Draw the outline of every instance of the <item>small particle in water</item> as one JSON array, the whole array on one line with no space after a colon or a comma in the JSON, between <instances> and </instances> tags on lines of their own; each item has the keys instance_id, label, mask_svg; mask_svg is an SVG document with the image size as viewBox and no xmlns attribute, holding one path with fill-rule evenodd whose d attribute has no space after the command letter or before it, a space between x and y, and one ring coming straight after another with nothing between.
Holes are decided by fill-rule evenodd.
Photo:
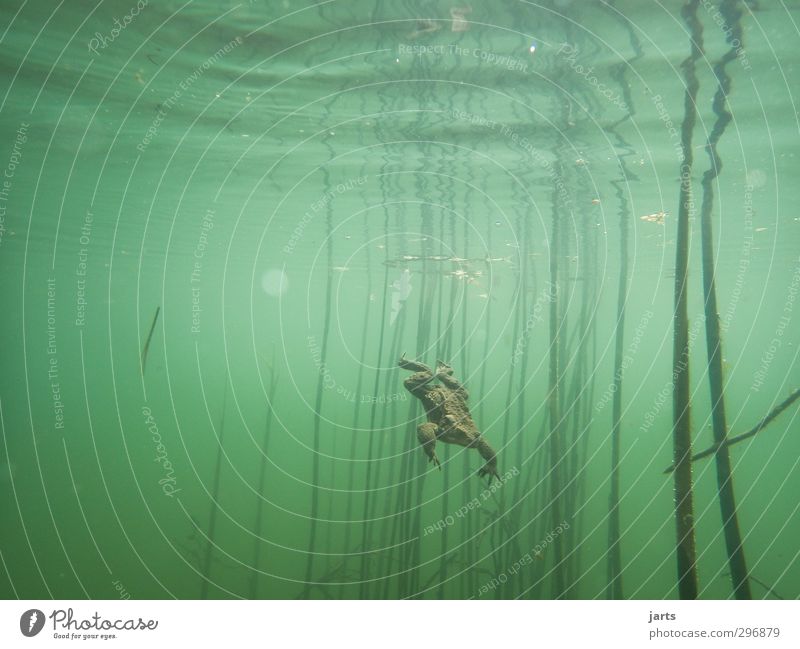
<instances>
[{"instance_id":1,"label":"small particle in water","mask_svg":"<svg viewBox=\"0 0 800 649\"><path fill-rule=\"evenodd\" d=\"M646 215L640 217L640 220L651 223L661 224L663 225L667 213L663 211L660 211L655 213Z\"/></svg>"},{"instance_id":2,"label":"small particle in water","mask_svg":"<svg viewBox=\"0 0 800 649\"><path fill-rule=\"evenodd\" d=\"M501 225L501 221L497 220L496 222L495 220L495 226L500 227Z\"/></svg>"},{"instance_id":3,"label":"small particle in water","mask_svg":"<svg viewBox=\"0 0 800 649\"><path fill-rule=\"evenodd\" d=\"M750 169L746 175L746 184L751 186L754 189L758 189L764 187L767 182L767 175L762 169Z\"/></svg>"},{"instance_id":4,"label":"small particle in water","mask_svg":"<svg viewBox=\"0 0 800 649\"><path fill-rule=\"evenodd\" d=\"M767 230L767 228L765 227L754 228L754 232L763 232Z\"/></svg>"},{"instance_id":5,"label":"small particle in water","mask_svg":"<svg viewBox=\"0 0 800 649\"><path fill-rule=\"evenodd\" d=\"M478 295L479 298L488 299L490 298L490 295L487 293L483 293Z\"/></svg>"},{"instance_id":6,"label":"small particle in water","mask_svg":"<svg viewBox=\"0 0 800 649\"><path fill-rule=\"evenodd\" d=\"M600 200L599 198L596 198L591 200L591 204L595 205L599 205L601 201Z\"/></svg>"},{"instance_id":7,"label":"small particle in water","mask_svg":"<svg viewBox=\"0 0 800 649\"><path fill-rule=\"evenodd\" d=\"M345 266L336 266L332 267L332 270L338 272L344 272L349 270L349 268Z\"/></svg>"},{"instance_id":8,"label":"small particle in water","mask_svg":"<svg viewBox=\"0 0 800 649\"><path fill-rule=\"evenodd\" d=\"M531 44L529 48L529 50L530 54L534 54L536 50L536 46L535 44Z\"/></svg>"},{"instance_id":9,"label":"small particle in water","mask_svg":"<svg viewBox=\"0 0 800 649\"><path fill-rule=\"evenodd\" d=\"M586 160L582 158L579 158L575 160L575 164L578 166L584 166L588 163L587 162Z\"/></svg>"}]
</instances>

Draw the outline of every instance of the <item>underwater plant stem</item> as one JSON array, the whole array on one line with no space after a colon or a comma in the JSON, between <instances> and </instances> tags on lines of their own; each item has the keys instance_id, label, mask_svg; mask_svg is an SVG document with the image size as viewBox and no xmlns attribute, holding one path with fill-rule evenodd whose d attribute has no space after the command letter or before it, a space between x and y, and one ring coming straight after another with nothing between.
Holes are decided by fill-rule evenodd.
<instances>
[{"instance_id":1,"label":"underwater plant stem","mask_svg":"<svg viewBox=\"0 0 800 649\"><path fill-rule=\"evenodd\" d=\"M450 282L450 298L447 322L442 320L442 299L438 299L438 325L440 350L437 354L437 358L451 359L451 355L453 332L453 327L446 324L455 322L458 283ZM449 526L445 526L440 532L440 561L438 573L438 584L436 594L438 600L445 600L445 588L449 563L448 558L455 559L455 553L448 553L449 543ZM450 470L443 472L442 478L443 482L441 501L441 519L445 520L450 511ZM455 215L450 216L450 243L452 250L456 250L455 223ZM445 254L444 241L444 219L442 219L440 237L440 254ZM438 275L436 282L437 295L443 296L442 276ZM449 464L451 455L449 446L444 449L443 456L445 465ZM468 489L469 481L465 479L465 488ZM466 365L462 370L466 376ZM463 305L466 310L466 299Z\"/></svg>"},{"instance_id":2,"label":"underwater plant stem","mask_svg":"<svg viewBox=\"0 0 800 649\"><path fill-rule=\"evenodd\" d=\"M703 451L692 456L692 462L705 458L717 452L721 446L728 447L752 437L762 430L785 410L800 398L800 389L796 389L782 402L773 408L768 415L761 420L758 424L746 432L736 436L727 438L721 445L716 443ZM674 466L670 466L662 472L666 474L674 472Z\"/></svg>"},{"instance_id":3,"label":"underwater plant stem","mask_svg":"<svg viewBox=\"0 0 800 649\"><path fill-rule=\"evenodd\" d=\"M322 419L321 412L324 391L325 387L324 383L325 379L324 373L320 371L318 379L314 412L313 446L312 474L309 543L308 547L305 580L307 597L311 583L316 547L316 538L318 525L320 485L320 431ZM327 230L327 251L328 269L326 287L325 310L320 356L321 365L323 368L327 358L332 303L333 259L333 243L330 205L326 216Z\"/></svg>"},{"instance_id":4,"label":"underwater plant stem","mask_svg":"<svg viewBox=\"0 0 800 649\"><path fill-rule=\"evenodd\" d=\"M695 72L695 62L702 54L701 44L702 28L697 17L698 0L689 0L682 8L681 13L691 32L691 54L681 64L685 79L684 116L681 128L681 139L683 158L680 170L680 184L676 247L673 356L673 430L674 484L676 533L676 546L679 598L684 599L696 599L698 593L692 486L689 360L689 337L687 297L688 262L690 230L690 213L693 209L691 178L693 155L691 139L696 119L696 97L699 85Z\"/></svg>"},{"instance_id":5,"label":"underwater plant stem","mask_svg":"<svg viewBox=\"0 0 800 649\"><path fill-rule=\"evenodd\" d=\"M224 433L228 383L229 379L226 372L221 421L219 428L218 447L211 495L212 499L207 536L208 540L205 553L202 574L204 578L201 587L201 599L207 599L208 593L210 571L216 524L216 517L218 509L218 502L222 461L223 451L223 437Z\"/></svg>"},{"instance_id":6,"label":"underwater plant stem","mask_svg":"<svg viewBox=\"0 0 800 649\"><path fill-rule=\"evenodd\" d=\"M781 595L773 588L764 582L757 578L750 575L749 579L761 586L770 594L775 598L781 600L786 599Z\"/></svg>"},{"instance_id":7,"label":"underwater plant stem","mask_svg":"<svg viewBox=\"0 0 800 649\"><path fill-rule=\"evenodd\" d=\"M355 398L349 455L350 461L347 488L350 496L347 500L345 520L349 522L352 518L354 502L353 494L355 481L356 451L361 408L360 397L362 391L365 365L362 361L359 365L355 393ZM370 317L370 307L371 301L367 299L362 327L362 338L359 359L366 359L366 346L368 338ZM345 527L344 545L345 551L349 551L352 531L354 526L348 523ZM367 295L371 295L372 289L372 274L367 273ZM370 261L369 248L367 248L367 268L371 267ZM344 593L346 585L342 584L340 593ZM367 220L365 216L365 231L367 227Z\"/></svg>"},{"instance_id":8,"label":"underwater plant stem","mask_svg":"<svg viewBox=\"0 0 800 649\"><path fill-rule=\"evenodd\" d=\"M142 376L144 376L149 347L153 336L160 310L160 304L156 309L149 332L142 350L140 360L141 370Z\"/></svg>"},{"instance_id":9,"label":"underwater plant stem","mask_svg":"<svg viewBox=\"0 0 800 649\"><path fill-rule=\"evenodd\" d=\"M362 531L361 542L362 550L360 571L362 580L359 589L359 599L367 599L370 585L366 578L368 558L367 549L370 545L369 540L371 525L369 518L373 462L369 461L366 467ZM371 407L369 428L370 432L368 444L367 457L371 459L374 455L375 434L375 425L377 413L377 402L373 402ZM385 333L385 316L380 319L378 354L376 365L379 369L382 365ZM386 313L389 282L388 280L389 268L387 265L384 272L384 287L381 311L382 315ZM380 383L381 371L376 371L373 393L377 395Z\"/></svg>"},{"instance_id":10,"label":"underwater plant stem","mask_svg":"<svg viewBox=\"0 0 800 649\"><path fill-rule=\"evenodd\" d=\"M732 48L714 68L719 85L713 101L713 109L717 118L708 140L707 150L712 166L704 173L702 181L703 195L701 210L701 239L706 338L714 440L717 447L716 462L718 492L725 540L734 593L737 599L750 599L751 595L741 533L739 528L729 451L725 443L727 438L727 426L724 395L724 379L722 365L722 346L716 296L712 223L711 215L713 206L713 182L720 172L722 165L716 150L716 145L732 115L724 108L731 81L724 68L726 62L737 55ZM721 2L721 12L728 18L734 18L734 36L741 36L741 29L738 25L738 18L729 14L735 10L729 0Z\"/></svg>"},{"instance_id":11,"label":"underwater plant stem","mask_svg":"<svg viewBox=\"0 0 800 649\"><path fill-rule=\"evenodd\" d=\"M270 371L270 380L267 393L268 406L264 431L264 438L259 474L259 496L257 504L255 527L253 568L250 587L250 599L258 599L259 568L261 549L261 533L265 500L263 494L266 489L267 462L267 451L270 437L275 399L275 393L278 383L276 375L275 354L273 347L272 364Z\"/></svg>"},{"instance_id":12,"label":"underwater plant stem","mask_svg":"<svg viewBox=\"0 0 800 649\"><path fill-rule=\"evenodd\" d=\"M631 211L626 195L630 181L637 178L627 164L627 158L635 159L636 150L617 129L617 126L636 118L636 103L633 99L630 82L627 78L628 72L634 70L644 54L637 30L615 8L605 7L612 17L628 35L634 56L613 67L612 77L618 84L629 113L607 130L615 136L617 146L625 152L618 155L620 178L612 182L619 205L620 229L620 268L618 286L618 296L613 385L615 389L612 402L611 463L611 479L609 501L608 555L607 568L607 599L623 599L623 590L621 548L620 491L621 424L622 410L622 381L624 373L624 332L628 282L628 256L629 222Z\"/></svg>"},{"instance_id":13,"label":"underwater plant stem","mask_svg":"<svg viewBox=\"0 0 800 649\"><path fill-rule=\"evenodd\" d=\"M725 443L727 436L727 427L723 387L724 382L722 369L721 344L714 277L711 224L711 207L713 192L709 182L705 188L707 173L703 181L705 190L701 217L702 223L703 275L706 317L705 321L708 359L709 383L711 395L713 431L717 451L716 456L717 480L724 533L734 591L737 599L750 599L750 591L747 579L747 570L737 516L729 451Z\"/></svg>"},{"instance_id":14,"label":"underwater plant stem","mask_svg":"<svg viewBox=\"0 0 800 649\"><path fill-rule=\"evenodd\" d=\"M621 527L619 506L620 494L620 452L621 448L620 431L622 404L622 385L624 346L625 314L628 280L628 221L630 214L621 188L618 184L617 194L621 201L620 218L620 267L618 285L618 294L613 383L614 390L612 408L611 455L607 571L607 599L619 599L623 598L622 577L621 540Z\"/></svg>"},{"instance_id":15,"label":"underwater plant stem","mask_svg":"<svg viewBox=\"0 0 800 649\"><path fill-rule=\"evenodd\" d=\"M559 358L560 354L559 333L560 328L558 284L559 278L558 258L560 250L559 241L559 211L555 206L553 211L549 266L551 290L549 309L549 330L550 334L549 359L549 382L548 405L549 418L550 494L551 503L550 507L551 521L554 528L561 523L561 479L559 467L562 453L561 446L559 395ZM554 542L553 599L561 598L564 591L563 564L563 549L559 535Z\"/></svg>"}]
</instances>

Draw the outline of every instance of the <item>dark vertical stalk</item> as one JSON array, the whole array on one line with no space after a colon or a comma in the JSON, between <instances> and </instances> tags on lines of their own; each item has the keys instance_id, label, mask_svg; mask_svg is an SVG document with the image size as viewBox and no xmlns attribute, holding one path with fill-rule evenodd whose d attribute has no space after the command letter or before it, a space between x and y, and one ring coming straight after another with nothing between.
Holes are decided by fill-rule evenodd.
<instances>
[{"instance_id":1,"label":"dark vertical stalk","mask_svg":"<svg viewBox=\"0 0 800 649\"><path fill-rule=\"evenodd\" d=\"M713 184L723 167L715 147L732 117L725 105L732 80L725 70L725 65L731 60L736 58L736 49L732 47L713 68L719 84L713 100L713 110L717 118L708 140L707 150L711 165L702 178L703 197L701 212L702 259L706 338L714 440L718 447L716 455L717 482L724 534L734 592L737 599L751 599L742 539L738 523L729 450L726 444L728 433L724 397L724 381L722 365L722 349L715 283L712 219L713 199ZM722 0L720 11L731 31L727 41L741 43L742 33L736 0Z\"/></svg>"},{"instance_id":2,"label":"dark vertical stalk","mask_svg":"<svg viewBox=\"0 0 800 649\"><path fill-rule=\"evenodd\" d=\"M484 313L485 323L485 336L480 366L479 392L481 399L478 405L478 413L481 421L487 421L485 406L486 402L486 377L490 354L490 346L492 331L491 326L492 322L491 318L492 308L487 308ZM468 565L474 567L466 572L466 592L473 593L477 591L479 587L478 579L477 560L480 548L474 543L470 543L467 555ZM493 220L490 212L487 218L486 249L487 255L485 274L488 280L493 277L491 257L493 256L492 237ZM476 535L478 526L482 524L476 515L469 518L467 530L467 538L474 539ZM487 289L492 300L493 286L490 284Z\"/></svg>"},{"instance_id":3,"label":"dark vertical stalk","mask_svg":"<svg viewBox=\"0 0 800 649\"><path fill-rule=\"evenodd\" d=\"M628 283L628 232L631 213L624 191L630 181L637 179L626 164L626 158L635 155L635 151L616 128L636 115L636 106L626 74L644 54L636 31L612 3L607 8L628 34L634 56L615 67L612 76L618 84L629 112L617 123L606 129L616 137L616 146L627 151L618 156L620 179L612 182L619 207L620 239L620 261L613 383L614 392L612 404L611 457L607 570L607 599L623 599L620 505L620 478L622 390L624 351L624 333Z\"/></svg>"},{"instance_id":4,"label":"dark vertical stalk","mask_svg":"<svg viewBox=\"0 0 800 649\"><path fill-rule=\"evenodd\" d=\"M201 599L207 599L213 546L216 529L216 519L218 508L218 502L220 481L223 452L223 440L227 397L228 377L226 372L221 421L219 427L218 445L214 476L211 495L212 500L207 537L208 540L204 557L202 574L204 578L201 587Z\"/></svg>"},{"instance_id":5,"label":"dark vertical stalk","mask_svg":"<svg viewBox=\"0 0 800 649\"><path fill-rule=\"evenodd\" d=\"M611 442L611 460L607 568L607 599L619 599L623 597L620 520L619 502L620 494L620 479L619 470L621 441L620 436L620 429L622 406L622 386L625 314L628 279L628 226L629 212L621 186L617 184L617 196L620 201L620 259L614 364Z\"/></svg>"},{"instance_id":6,"label":"dark vertical stalk","mask_svg":"<svg viewBox=\"0 0 800 649\"><path fill-rule=\"evenodd\" d=\"M515 397L515 370L519 360L527 351L530 341L530 332L525 329L527 315L526 310L526 276L525 272L529 251L523 245L518 250L516 261L518 265L515 280L511 303L508 308L512 313L513 323L511 357L507 371L508 381L504 405L501 448L507 450L511 448L510 437L512 414L512 407ZM495 523L492 530L493 556L496 572L503 572L519 555L514 547L503 538L505 527ZM501 490L500 498L497 502L496 518L506 519L505 501ZM520 213L515 222L514 231L519 233L520 239L524 239L524 215ZM494 589L494 597L499 599L514 585L507 582L503 587ZM518 430L516 435L521 436L522 432Z\"/></svg>"},{"instance_id":7,"label":"dark vertical stalk","mask_svg":"<svg viewBox=\"0 0 800 649\"><path fill-rule=\"evenodd\" d=\"M423 352L429 347L434 297L436 285L431 281L428 273L424 273L421 289L420 311L418 319L417 340L417 349ZM406 532L406 539L421 530L421 513L422 493L428 467L420 454L416 453L416 466L422 465L425 470L415 481L416 491L416 499L414 503L410 502L411 495L410 480L405 484L409 485L408 494L409 501L405 510L409 526ZM407 594L415 597L419 591L419 568L421 561L420 545L419 541L407 545L409 552L409 560ZM421 247L425 259L433 254L432 244L433 236L432 217L429 210L424 205L422 209L420 230L424 240ZM426 195L423 191L418 195Z\"/></svg>"},{"instance_id":8,"label":"dark vertical stalk","mask_svg":"<svg viewBox=\"0 0 800 649\"><path fill-rule=\"evenodd\" d=\"M362 335L360 351L360 361L357 377L354 400L354 408L349 455L350 463L347 489L349 493L345 516L344 551L349 553L353 526L351 522L354 504L353 493L355 482L356 452L360 414L362 409L361 396L364 374L364 360L366 356L366 349L370 320L371 300L367 297L362 328ZM367 279L367 296L371 296L372 288L372 272L370 250L368 245L366 249ZM364 216L364 241L369 241L368 215ZM340 593L344 593L346 587L343 583ZM348 557L344 557L344 561L348 561Z\"/></svg>"},{"instance_id":9,"label":"dark vertical stalk","mask_svg":"<svg viewBox=\"0 0 800 649\"><path fill-rule=\"evenodd\" d=\"M275 354L273 349L272 362L270 369L270 380L267 393L267 399L268 405L264 433L262 454L259 475L259 492L260 496L257 503L256 519L254 528L256 537L254 541L253 571L251 576L250 591L250 599L257 599L258 595L259 569L261 549L261 536L264 504L263 494L266 489L267 459L267 454L272 423L275 393L278 384L276 375Z\"/></svg>"},{"instance_id":10,"label":"dark vertical stalk","mask_svg":"<svg viewBox=\"0 0 800 649\"><path fill-rule=\"evenodd\" d=\"M368 459L365 480L363 520L361 549L359 599L366 599L369 591L369 583L367 579L367 569L370 525L369 518L371 491L371 481L375 436L375 424L377 413L377 403L373 402L370 413L369 438L367 455ZM381 367L383 356L387 302L389 291L389 264L385 265L383 287L383 296L381 310L381 322L379 334L377 368ZM384 236L386 254L388 260L389 248L388 230L389 224L389 216L387 212L384 221ZM378 395L381 373L380 368L376 373L373 391L374 396Z\"/></svg>"},{"instance_id":11,"label":"dark vertical stalk","mask_svg":"<svg viewBox=\"0 0 800 649\"><path fill-rule=\"evenodd\" d=\"M437 273L437 282L440 298L438 302L439 322L438 320L439 350L437 357L449 362L453 361L451 357L452 325L455 319L455 311L457 292L457 282L455 277L451 277L450 288L450 300L449 309L446 322L442 320L442 299L443 295L442 286L443 279L442 274ZM439 586L437 590L437 599L441 600L445 598L445 583L447 576L449 531L449 526L445 526L439 533L440 539ZM446 469L442 474L441 520L445 520L450 513L449 497L450 493L450 459L451 455L449 445L444 445L442 456ZM450 249L454 254L456 250L455 222L455 212L450 213ZM444 228L445 218L440 221L440 253L443 257L445 250L444 245L445 237ZM466 372L462 367L461 372ZM465 252L463 256L468 257Z\"/></svg>"},{"instance_id":12,"label":"dark vertical stalk","mask_svg":"<svg viewBox=\"0 0 800 649\"><path fill-rule=\"evenodd\" d=\"M690 215L694 211L691 180L693 158L692 145L692 134L696 118L696 97L699 85L695 72L695 62L702 54L702 27L696 15L699 0L690 0L682 7L682 16L690 29L691 53L681 64L685 79L686 88L684 104L685 112L681 130L681 139L683 159L680 169L681 174L676 245L673 362L673 427L674 487L676 530L676 546L679 596L683 599L695 599L698 594L692 487L689 358L689 334L687 300L687 285L690 230Z\"/></svg>"},{"instance_id":13,"label":"dark vertical stalk","mask_svg":"<svg viewBox=\"0 0 800 649\"><path fill-rule=\"evenodd\" d=\"M391 435L391 443L394 450L388 453L394 457L402 456L404 460L399 465L394 461L382 464L387 464L387 484L398 485L399 505L394 511L403 511L406 481L410 478L407 473L410 462L405 461L415 449L412 445L416 438L402 435ZM388 545L389 549L382 552L376 565L376 575L383 575L393 567L395 535L399 529L398 516L383 516L383 523L379 538L384 547ZM404 307L397 319L388 358L394 359L399 358L403 352L399 345L404 337L407 309ZM398 401L393 401L390 407L383 406L380 430L384 431L393 429L391 422L397 422ZM386 388L398 385L398 374L397 367L386 373ZM386 498L372 498L369 519L375 519L376 502L384 503L390 500ZM378 445L377 456L381 458L385 457L384 450L387 440L387 435L383 434ZM389 578L384 578L382 598L387 599L392 582ZM380 485L381 465L379 465L374 473L374 485ZM395 466L398 466L397 479L392 478Z\"/></svg>"},{"instance_id":14,"label":"dark vertical stalk","mask_svg":"<svg viewBox=\"0 0 800 649\"><path fill-rule=\"evenodd\" d=\"M315 401L313 439L312 484L309 538L305 580L306 584L306 597L308 595L313 574L313 567L316 549L317 519L319 513L320 445L321 412L324 389L324 373L320 371L319 375ZM326 215L327 261L327 273L324 324L320 352L320 367L324 367L327 359L328 342L332 301L333 259L332 221L331 203L329 201ZM325 170L325 187L330 187L327 170Z\"/></svg>"},{"instance_id":15,"label":"dark vertical stalk","mask_svg":"<svg viewBox=\"0 0 800 649\"><path fill-rule=\"evenodd\" d=\"M551 524L554 529L562 522L561 501L561 484L560 465L562 453L561 434L561 412L559 401L560 369L559 365L560 349L560 328L562 324L560 316L559 273L559 257L561 250L560 240L559 201L555 187L554 196L551 239L549 248L550 296L549 321L550 344L549 351L549 389L548 393L550 480L550 502ZM553 546L554 557L553 578L553 598L558 599L564 594L563 557L563 548L560 536L556 536Z\"/></svg>"},{"instance_id":16,"label":"dark vertical stalk","mask_svg":"<svg viewBox=\"0 0 800 649\"><path fill-rule=\"evenodd\" d=\"M142 376L144 376L149 348L154 332L160 311L160 304L156 310L152 321L150 329L141 353L140 360L141 370Z\"/></svg>"}]
</instances>

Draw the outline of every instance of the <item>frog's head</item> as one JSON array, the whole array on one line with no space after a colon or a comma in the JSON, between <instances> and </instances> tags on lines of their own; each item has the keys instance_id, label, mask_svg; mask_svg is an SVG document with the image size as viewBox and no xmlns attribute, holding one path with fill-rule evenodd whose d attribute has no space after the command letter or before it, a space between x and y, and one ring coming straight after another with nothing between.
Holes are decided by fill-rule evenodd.
<instances>
[{"instance_id":1,"label":"frog's head","mask_svg":"<svg viewBox=\"0 0 800 649\"><path fill-rule=\"evenodd\" d=\"M431 389L431 382L434 380L430 373L418 372L407 378L404 383L405 387L415 396L421 396Z\"/></svg>"}]
</instances>

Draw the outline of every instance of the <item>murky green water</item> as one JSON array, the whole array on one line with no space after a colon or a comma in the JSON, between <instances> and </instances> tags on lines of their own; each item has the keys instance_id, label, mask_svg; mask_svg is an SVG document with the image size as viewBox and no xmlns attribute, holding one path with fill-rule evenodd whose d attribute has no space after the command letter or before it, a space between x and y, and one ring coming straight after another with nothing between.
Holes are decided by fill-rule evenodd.
<instances>
[{"instance_id":1,"label":"murky green water","mask_svg":"<svg viewBox=\"0 0 800 649\"><path fill-rule=\"evenodd\" d=\"M607 598L614 399L618 396L620 571L623 598L677 597L673 479L661 472L673 461L673 312L681 162L692 151L688 301L693 451L713 444L701 264L701 204L713 195L710 216L729 434L745 433L798 386L800 260L797 3L736 2L684 4L631 2L455 3L107 2L99 4L3 1L0 138L0 283L2 294L0 593L7 598L401 598ZM799 444L796 403L752 439L730 447L739 524L754 598L800 596ZM484 460L473 449L438 443L441 472L428 464L414 432L426 413L402 385L409 373L396 365L401 353L429 364L446 359L469 391L472 417L497 454L499 478L491 488L476 475ZM697 587L702 598L732 598L713 457L693 463ZM696 125L686 132L686 79L697 76ZM712 166L707 141L717 138L718 175L703 188L701 178ZM624 333L615 362L620 303L624 305ZM732 120L714 96L722 83ZM691 26L700 48L689 65Z\"/></svg>"}]
</instances>

